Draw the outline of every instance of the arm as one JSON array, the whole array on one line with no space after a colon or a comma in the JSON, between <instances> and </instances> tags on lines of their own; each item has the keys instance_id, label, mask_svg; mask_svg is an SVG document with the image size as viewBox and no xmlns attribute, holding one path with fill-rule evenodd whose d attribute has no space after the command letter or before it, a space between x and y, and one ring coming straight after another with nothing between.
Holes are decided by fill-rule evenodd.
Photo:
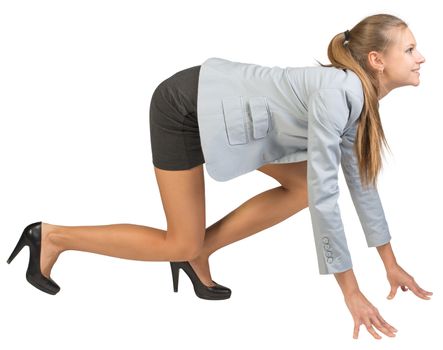
<instances>
[{"instance_id":1,"label":"arm","mask_svg":"<svg viewBox=\"0 0 443 350\"><path fill-rule=\"evenodd\" d=\"M355 122L342 137L341 152L342 156L341 161L343 171L352 199L358 215L365 235L368 247L376 247L386 270L391 289L388 299L393 299L399 286L404 292L409 289L420 298L427 300L432 293L425 290L418 286L412 277L398 265L390 243L391 237L384 213L381 201L376 187L370 186L364 189L361 184L357 162L357 158L353 149L357 125Z\"/></svg>"},{"instance_id":2,"label":"arm","mask_svg":"<svg viewBox=\"0 0 443 350\"><path fill-rule=\"evenodd\" d=\"M307 174L309 207L313 229L320 274L334 274L342 290L347 305L354 319L354 338L357 338L360 325L364 323L371 334L376 338L380 338L371 325L373 325L387 335L393 336L394 329L383 320L377 310L364 296L360 291L352 269L352 265L337 201L339 196L338 177L339 166L342 155L340 144L342 140L341 136L348 123L350 112L344 91L337 89L325 89L318 92L309 100L308 147L308 162Z\"/></svg>"},{"instance_id":3,"label":"arm","mask_svg":"<svg viewBox=\"0 0 443 350\"><path fill-rule=\"evenodd\" d=\"M326 274L342 272L352 268L352 261L347 245L346 238L337 201L339 196L338 177L339 165L341 161L343 171L351 196L362 226L369 247L377 247L388 243L391 239L380 198L376 187L363 188L360 178L357 159L354 150L354 144L358 118L363 106L363 101L351 93L336 89L325 89L318 92L309 102L308 151L308 164L307 173L309 206L314 234L320 274ZM344 133L350 115L353 121Z\"/></svg>"},{"instance_id":4,"label":"arm","mask_svg":"<svg viewBox=\"0 0 443 350\"><path fill-rule=\"evenodd\" d=\"M352 263L341 218L339 206L337 202L339 197L338 174L341 155L340 147L341 135L347 123L349 112L343 90L336 89L325 89L319 91L310 98L308 105L308 139L307 152L308 156L307 169L308 200L313 230L319 270L320 274L329 274L342 272L352 268Z\"/></svg>"},{"instance_id":5,"label":"arm","mask_svg":"<svg viewBox=\"0 0 443 350\"><path fill-rule=\"evenodd\" d=\"M365 235L366 241L368 247L378 247L390 242L391 236L377 188L372 185L363 188L358 167L358 160L354 148L354 144L358 125L356 120L342 137L341 151L342 153L341 163L344 176L355 208Z\"/></svg>"}]
</instances>

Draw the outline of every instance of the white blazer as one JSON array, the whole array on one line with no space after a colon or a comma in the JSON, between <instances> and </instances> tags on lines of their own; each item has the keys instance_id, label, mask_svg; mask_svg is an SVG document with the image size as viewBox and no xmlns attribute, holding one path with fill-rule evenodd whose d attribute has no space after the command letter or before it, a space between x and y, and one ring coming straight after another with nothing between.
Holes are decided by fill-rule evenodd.
<instances>
[{"instance_id":1,"label":"white blazer","mask_svg":"<svg viewBox=\"0 0 443 350\"><path fill-rule=\"evenodd\" d=\"M267 163L287 163L307 160L307 180L309 205L320 274L328 274L346 271L353 267L337 201L339 196L338 173L340 163L369 248L382 245L390 241L391 237L382 206L376 187L362 189L356 157L353 147L359 118L363 107L364 97L360 79L353 71L330 67L271 67L235 62L219 58L210 58L201 65L198 87L197 111L201 143L208 174L217 181L226 181L256 169Z\"/></svg>"}]
</instances>

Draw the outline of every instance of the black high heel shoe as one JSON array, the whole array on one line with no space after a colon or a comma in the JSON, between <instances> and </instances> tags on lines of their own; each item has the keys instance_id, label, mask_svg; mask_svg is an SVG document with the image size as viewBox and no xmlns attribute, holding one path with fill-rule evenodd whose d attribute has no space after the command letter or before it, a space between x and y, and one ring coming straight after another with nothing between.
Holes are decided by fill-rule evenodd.
<instances>
[{"instance_id":1,"label":"black high heel shoe","mask_svg":"<svg viewBox=\"0 0 443 350\"><path fill-rule=\"evenodd\" d=\"M207 286L203 284L193 269L191 265L186 261L181 262L170 262L171 266L173 280L173 284L174 292L178 291L179 270L180 268L185 271L188 276L193 284L194 289L195 293L199 298L211 300L221 300L230 298L231 294L231 290L228 288L218 284L212 280L216 285L214 286Z\"/></svg>"},{"instance_id":2,"label":"black high heel shoe","mask_svg":"<svg viewBox=\"0 0 443 350\"><path fill-rule=\"evenodd\" d=\"M26 245L28 245L30 250L29 264L26 273L26 280L35 287L46 293L53 295L59 292L60 288L51 278L46 278L41 272L40 266L41 244L41 230L42 222L36 222L27 226L24 230L15 248L7 261L9 265L12 261L22 249Z\"/></svg>"}]
</instances>

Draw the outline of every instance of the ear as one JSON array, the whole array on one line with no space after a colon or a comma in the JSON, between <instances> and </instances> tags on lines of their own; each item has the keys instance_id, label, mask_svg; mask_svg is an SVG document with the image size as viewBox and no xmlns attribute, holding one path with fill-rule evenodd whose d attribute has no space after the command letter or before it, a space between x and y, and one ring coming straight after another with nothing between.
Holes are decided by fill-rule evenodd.
<instances>
[{"instance_id":1,"label":"ear","mask_svg":"<svg viewBox=\"0 0 443 350\"><path fill-rule=\"evenodd\" d=\"M382 53L376 51L372 51L368 53L368 61L369 65L373 70L378 71L385 69L384 68L384 58Z\"/></svg>"}]
</instances>

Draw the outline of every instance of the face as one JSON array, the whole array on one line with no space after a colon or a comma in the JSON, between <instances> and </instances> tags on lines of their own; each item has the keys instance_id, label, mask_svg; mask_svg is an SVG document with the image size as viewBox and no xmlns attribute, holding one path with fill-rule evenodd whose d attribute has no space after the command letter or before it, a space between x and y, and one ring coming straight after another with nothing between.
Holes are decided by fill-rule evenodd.
<instances>
[{"instance_id":1,"label":"face","mask_svg":"<svg viewBox=\"0 0 443 350\"><path fill-rule=\"evenodd\" d=\"M420 76L419 69L421 64L425 62L425 59L416 48L416 42L411 30L407 28L396 28L391 31L392 39L391 45L385 53L373 56L373 67L378 70L383 69L383 73L379 74L380 86L386 93L391 90L398 87L409 85L417 86L420 82L419 78Z\"/></svg>"}]
</instances>

